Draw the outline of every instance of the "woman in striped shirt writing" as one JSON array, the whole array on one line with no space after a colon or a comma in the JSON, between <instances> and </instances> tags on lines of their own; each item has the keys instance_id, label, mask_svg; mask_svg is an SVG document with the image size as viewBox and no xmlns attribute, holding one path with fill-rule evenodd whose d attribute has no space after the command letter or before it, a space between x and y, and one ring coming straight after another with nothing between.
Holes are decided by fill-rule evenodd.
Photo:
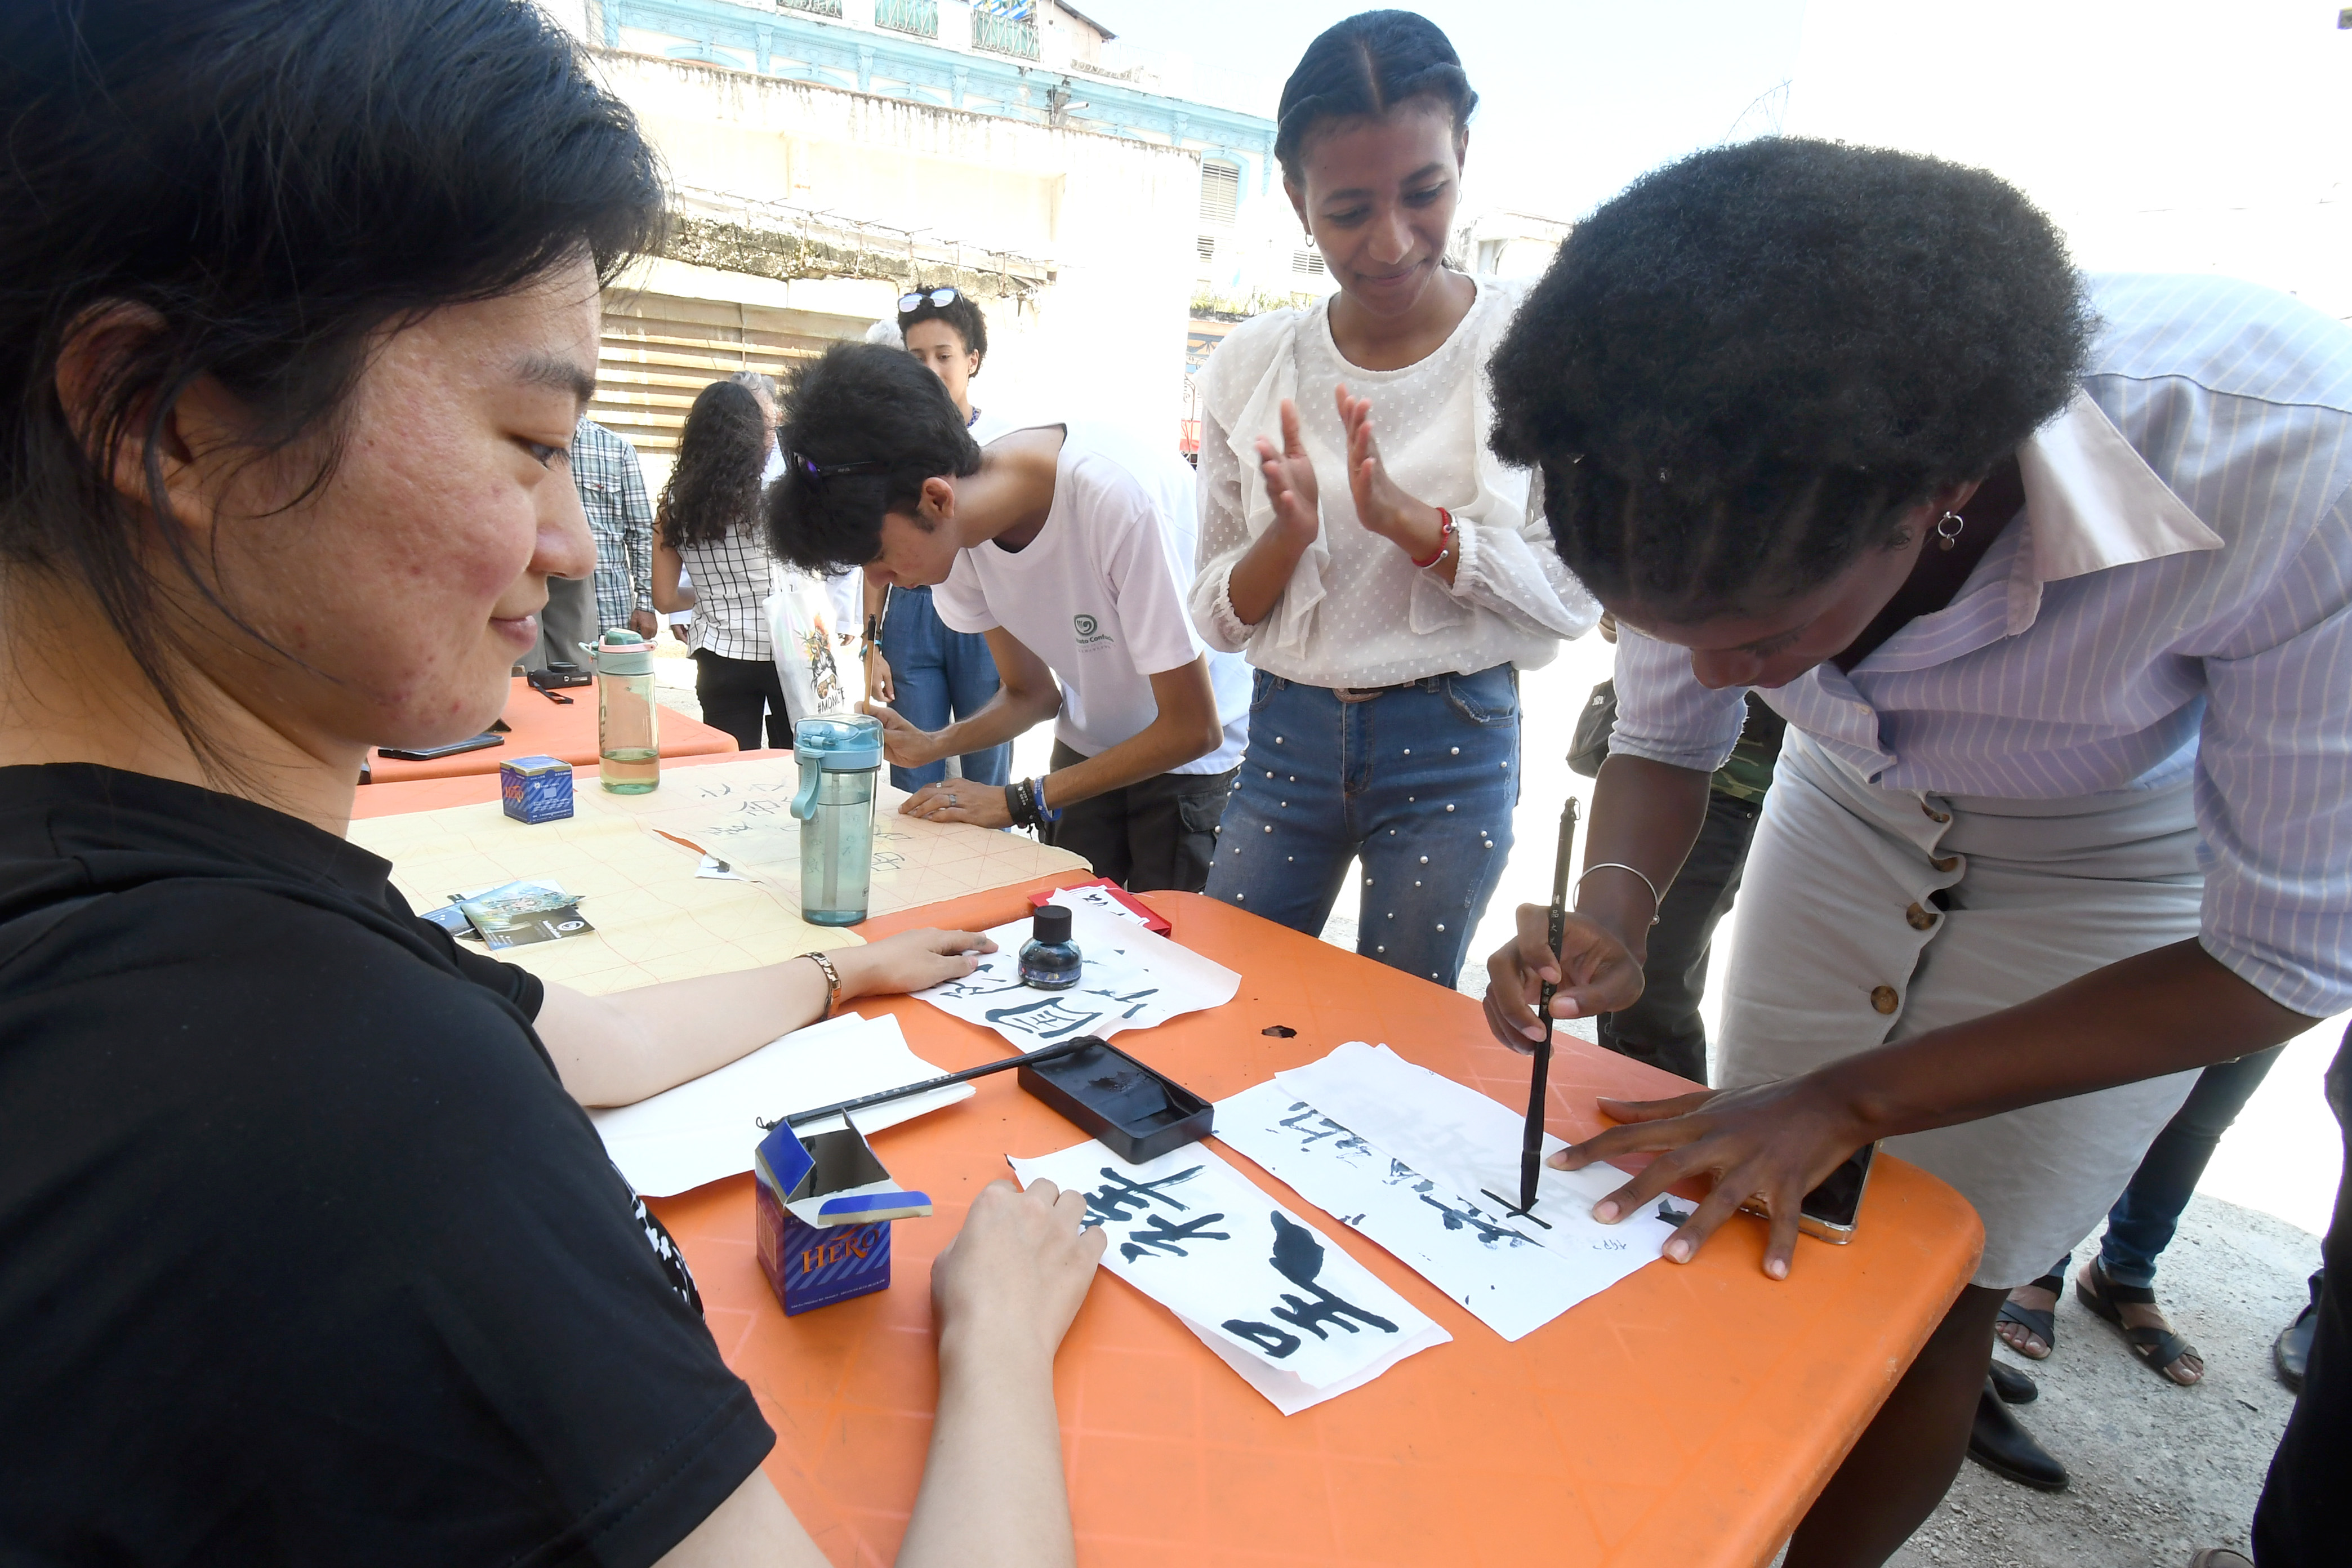
<instances>
[{"instance_id":1,"label":"woman in striped shirt writing","mask_svg":"<svg viewBox=\"0 0 2352 1568\"><path fill-rule=\"evenodd\" d=\"M1539 469L1559 553L1619 620L1618 727L1598 784L1580 900L1556 959L1538 908L1490 963L1489 1022L1510 1043L1533 1037L1538 983L1558 975L1559 1016L1605 1014L1638 997L1646 930L1704 816L1708 774L1732 749L1751 688L1788 720L1787 741L1746 873L1715 1094L1604 1109L1623 1123L1555 1158L1570 1168L1640 1150L1663 1155L1595 1210L1605 1221L1703 1172L1715 1189L1666 1248L1685 1260L1751 1194L1769 1205L1767 1275L1788 1273L1802 1196L1856 1149L1878 1141L1961 1190L1986 1226L1981 1266L1795 1535L1789 1568L1883 1562L1935 1505L1963 1456L2001 1301L2094 1228L2205 1065L2273 1047L2352 1003L2352 331L2280 295L2217 279L2079 278L2048 220L1990 174L1906 154L1780 139L1706 152L1647 177L1579 226L1494 360L1497 451ZM2256 1538L2304 1529L2267 1504Z\"/></svg>"}]
</instances>

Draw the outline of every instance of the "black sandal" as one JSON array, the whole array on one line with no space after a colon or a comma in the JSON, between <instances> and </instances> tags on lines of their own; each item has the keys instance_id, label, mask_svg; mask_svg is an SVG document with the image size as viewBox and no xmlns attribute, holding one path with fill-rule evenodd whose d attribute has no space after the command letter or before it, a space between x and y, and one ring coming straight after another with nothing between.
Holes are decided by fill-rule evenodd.
<instances>
[{"instance_id":1,"label":"black sandal","mask_svg":"<svg viewBox=\"0 0 2352 1568\"><path fill-rule=\"evenodd\" d=\"M2167 1370L2186 1356L2199 1354L2192 1343L2168 1329L2125 1326L2119 1308L2123 1304L2156 1305L2156 1295L2151 1288L2121 1285L2106 1273L2100 1259L2094 1258L2075 1282L2075 1298L2083 1306L2121 1331L2132 1354L2174 1387L2193 1386L2171 1376Z\"/></svg>"},{"instance_id":2,"label":"black sandal","mask_svg":"<svg viewBox=\"0 0 2352 1568\"><path fill-rule=\"evenodd\" d=\"M2014 1345L2007 1347L2030 1359L2045 1359L2055 1348L2054 1320L2054 1301L2053 1310L2036 1310L2019 1306L2005 1300L1999 1310L1997 1321L2015 1323L2039 1338L2046 1348L2038 1354ZM2048 1274L2029 1282L2029 1287L2046 1290L2055 1298L2063 1295L2065 1281L2057 1274Z\"/></svg>"}]
</instances>

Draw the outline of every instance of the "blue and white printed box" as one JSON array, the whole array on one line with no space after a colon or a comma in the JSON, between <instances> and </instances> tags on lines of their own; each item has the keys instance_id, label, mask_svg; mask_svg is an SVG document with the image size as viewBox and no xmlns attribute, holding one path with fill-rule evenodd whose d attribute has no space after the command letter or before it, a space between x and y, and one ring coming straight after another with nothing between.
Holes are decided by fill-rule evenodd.
<instances>
[{"instance_id":1,"label":"blue and white printed box","mask_svg":"<svg viewBox=\"0 0 2352 1568\"><path fill-rule=\"evenodd\" d=\"M505 815L522 822L540 823L568 818L574 815L572 765L547 755L508 759L500 763L501 801Z\"/></svg>"},{"instance_id":2,"label":"blue and white printed box","mask_svg":"<svg viewBox=\"0 0 2352 1568\"><path fill-rule=\"evenodd\" d=\"M757 1259L788 1316L884 1289L890 1284L890 1221L932 1214L929 1194L899 1190L861 1134L843 1118L835 1128L802 1136L782 1123L770 1131L754 1155Z\"/></svg>"}]
</instances>

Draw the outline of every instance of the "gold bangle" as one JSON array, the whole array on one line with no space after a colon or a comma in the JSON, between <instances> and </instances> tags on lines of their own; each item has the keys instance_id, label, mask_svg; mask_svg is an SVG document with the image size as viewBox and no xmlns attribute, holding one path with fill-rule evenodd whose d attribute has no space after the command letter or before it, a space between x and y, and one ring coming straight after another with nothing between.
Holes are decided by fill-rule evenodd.
<instances>
[{"instance_id":1,"label":"gold bangle","mask_svg":"<svg viewBox=\"0 0 2352 1568\"><path fill-rule=\"evenodd\" d=\"M821 952L811 952L801 955L814 962L822 973L827 986L827 997L824 1011L821 1016L830 1016L838 1005L841 996L842 984L836 968L828 956Z\"/></svg>"}]
</instances>

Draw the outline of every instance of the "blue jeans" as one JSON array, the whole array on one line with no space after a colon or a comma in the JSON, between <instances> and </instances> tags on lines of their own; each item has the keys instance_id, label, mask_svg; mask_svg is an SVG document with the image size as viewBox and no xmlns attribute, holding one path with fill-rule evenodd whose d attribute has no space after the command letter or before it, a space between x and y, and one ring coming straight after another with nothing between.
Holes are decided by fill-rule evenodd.
<instances>
[{"instance_id":1,"label":"blue jeans","mask_svg":"<svg viewBox=\"0 0 2352 1568\"><path fill-rule=\"evenodd\" d=\"M1255 675L1249 742L1235 791L1225 809L1206 894L1309 935L1321 931L1352 858L1362 860L1358 953L1448 987L1455 984L1473 930L1486 909L1512 845L1512 811L1518 795L1519 724L1516 669L1506 664L1473 674L1434 677L1359 702L1260 672Z\"/></svg>"},{"instance_id":2,"label":"blue jeans","mask_svg":"<svg viewBox=\"0 0 2352 1568\"><path fill-rule=\"evenodd\" d=\"M2119 1285L2146 1288L2154 1285L2158 1258L2173 1238L2179 1220L2221 1139L2278 1059L2283 1045L2205 1068L2181 1107L2152 1143L2128 1185L2109 1212L2107 1229L2100 1244L2100 1259L2107 1274ZM2053 1270L2063 1279L2071 1261L2071 1253Z\"/></svg>"},{"instance_id":3,"label":"blue jeans","mask_svg":"<svg viewBox=\"0 0 2352 1568\"><path fill-rule=\"evenodd\" d=\"M929 587L893 588L880 638L881 652L890 665L896 691L891 707L918 728L933 732L979 711L998 691L1002 682L983 635L950 632L938 617ZM962 777L1000 787L1010 781L1012 748L1009 742L961 757ZM943 760L912 769L891 766L890 776L893 786L908 793L946 777Z\"/></svg>"}]
</instances>

